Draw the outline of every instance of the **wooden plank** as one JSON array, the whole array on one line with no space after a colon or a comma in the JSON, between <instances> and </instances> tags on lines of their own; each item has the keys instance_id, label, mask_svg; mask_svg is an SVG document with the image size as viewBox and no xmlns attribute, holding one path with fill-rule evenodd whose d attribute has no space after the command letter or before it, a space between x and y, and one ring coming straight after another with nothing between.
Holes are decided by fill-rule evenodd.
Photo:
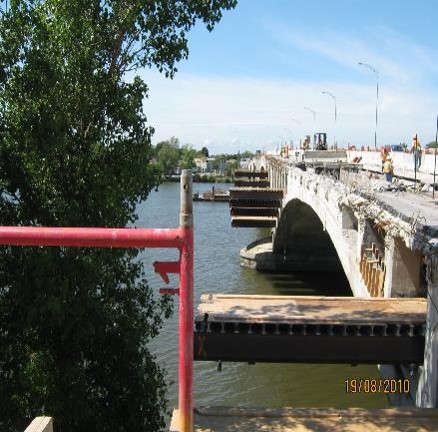
<instances>
[{"instance_id":1,"label":"wooden plank","mask_svg":"<svg viewBox=\"0 0 438 432\"><path fill-rule=\"evenodd\" d=\"M197 310L198 319L202 319L207 312L210 321L243 322L304 323L353 324L375 324L396 323L405 324L425 323L427 302L425 298L366 298L295 296L267 296L259 295L203 294Z\"/></svg>"},{"instance_id":2,"label":"wooden plank","mask_svg":"<svg viewBox=\"0 0 438 432\"><path fill-rule=\"evenodd\" d=\"M378 270L377 266L373 266L373 270L372 274L371 285L372 296L375 297L379 296L378 295L377 284L379 270Z\"/></svg>"},{"instance_id":3,"label":"wooden plank","mask_svg":"<svg viewBox=\"0 0 438 432\"><path fill-rule=\"evenodd\" d=\"M369 289L370 293L372 297L376 297L374 286L374 284L376 276L377 269L375 265L375 263L373 263L372 266L370 278Z\"/></svg>"},{"instance_id":4,"label":"wooden plank","mask_svg":"<svg viewBox=\"0 0 438 432\"><path fill-rule=\"evenodd\" d=\"M291 432L310 432L333 431L364 432L376 431L395 432L407 431L426 432L436 431L438 422L438 409L402 408L376 409L350 408L345 409L327 408L283 408L279 409L245 408L209 407L194 409L194 432L219 432L232 431L247 432L252 431ZM170 432L179 432L178 417L179 419L178 409L173 412Z\"/></svg>"},{"instance_id":5,"label":"wooden plank","mask_svg":"<svg viewBox=\"0 0 438 432\"><path fill-rule=\"evenodd\" d=\"M51 417L47 417L43 416L44 417L36 417L28 427L26 428L25 432L53 432L53 420Z\"/></svg>"},{"instance_id":6,"label":"wooden plank","mask_svg":"<svg viewBox=\"0 0 438 432\"><path fill-rule=\"evenodd\" d=\"M365 282L369 292L370 292L371 273L372 269L372 263L369 261L367 261L366 266L366 273L365 271L366 277Z\"/></svg>"},{"instance_id":7,"label":"wooden plank","mask_svg":"<svg viewBox=\"0 0 438 432\"><path fill-rule=\"evenodd\" d=\"M384 287L385 277L386 273L383 265L383 270L380 272L379 279L378 287L379 291L381 297L383 297L384 293Z\"/></svg>"}]
</instances>

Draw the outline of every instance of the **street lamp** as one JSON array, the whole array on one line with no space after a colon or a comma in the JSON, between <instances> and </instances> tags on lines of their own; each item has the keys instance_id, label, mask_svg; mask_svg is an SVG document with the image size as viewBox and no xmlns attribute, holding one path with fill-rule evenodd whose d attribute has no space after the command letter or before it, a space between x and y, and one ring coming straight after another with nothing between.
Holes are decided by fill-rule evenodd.
<instances>
[{"instance_id":1,"label":"street lamp","mask_svg":"<svg viewBox=\"0 0 438 432\"><path fill-rule=\"evenodd\" d=\"M304 109L312 113L313 114L314 124L314 135L316 132L316 111L315 111L310 108L305 106Z\"/></svg>"},{"instance_id":2,"label":"street lamp","mask_svg":"<svg viewBox=\"0 0 438 432\"><path fill-rule=\"evenodd\" d=\"M291 118L291 121L296 124L300 126L301 126L301 122L294 118ZM300 144L300 138L298 133L298 141Z\"/></svg>"},{"instance_id":3,"label":"street lamp","mask_svg":"<svg viewBox=\"0 0 438 432\"><path fill-rule=\"evenodd\" d=\"M276 148L276 152L279 152L281 155L282 142L285 140L283 136L278 135L277 138L278 139Z\"/></svg>"},{"instance_id":4,"label":"street lamp","mask_svg":"<svg viewBox=\"0 0 438 432\"><path fill-rule=\"evenodd\" d=\"M314 122L316 121L316 111L313 110L308 107L305 106L304 109L312 113L313 114Z\"/></svg>"},{"instance_id":5,"label":"street lamp","mask_svg":"<svg viewBox=\"0 0 438 432\"><path fill-rule=\"evenodd\" d=\"M337 148L336 139L336 133L337 115L337 104L335 95L333 93L325 91L322 91L322 94L325 94L331 97L334 101L334 122L335 120L334 127L334 146L335 150Z\"/></svg>"},{"instance_id":6,"label":"street lamp","mask_svg":"<svg viewBox=\"0 0 438 432\"><path fill-rule=\"evenodd\" d=\"M294 118L291 118L291 121L299 125L301 125L301 122Z\"/></svg>"},{"instance_id":7,"label":"street lamp","mask_svg":"<svg viewBox=\"0 0 438 432\"><path fill-rule=\"evenodd\" d=\"M372 66L366 63L360 62L358 64L367 68L373 72L376 76L376 104L375 125L375 149L377 149L377 138L378 118L378 104L379 88L378 71Z\"/></svg>"}]
</instances>

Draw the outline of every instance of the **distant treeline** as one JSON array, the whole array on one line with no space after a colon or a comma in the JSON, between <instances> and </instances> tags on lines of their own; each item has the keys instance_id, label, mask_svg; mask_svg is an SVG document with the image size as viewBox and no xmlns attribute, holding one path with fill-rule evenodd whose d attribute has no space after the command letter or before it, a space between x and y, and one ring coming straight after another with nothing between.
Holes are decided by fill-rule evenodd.
<instances>
[{"instance_id":1,"label":"distant treeline","mask_svg":"<svg viewBox=\"0 0 438 432\"><path fill-rule=\"evenodd\" d=\"M244 158L250 158L254 156L254 153L247 151L230 154L223 153L218 155L211 155L207 147L203 147L199 150L195 149L189 144L180 145L179 139L175 137L171 137L170 139L160 142L151 148L151 158L157 169L157 175L162 179L170 180L172 175L179 172L183 169L191 169L196 168L195 159L209 157L214 158L210 163L211 170L216 172L220 171L224 178L230 178L233 172L239 165L240 160ZM204 182L213 182L217 181L215 176L207 175L200 175L199 177Z\"/></svg>"}]
</instances>

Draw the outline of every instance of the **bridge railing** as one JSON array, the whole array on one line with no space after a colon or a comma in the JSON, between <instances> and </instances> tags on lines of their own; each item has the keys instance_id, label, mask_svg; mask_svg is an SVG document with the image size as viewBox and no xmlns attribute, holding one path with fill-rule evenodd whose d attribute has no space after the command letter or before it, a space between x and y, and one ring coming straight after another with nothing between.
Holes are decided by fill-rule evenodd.
<instances>
[{"instance_id":1,"label":"bridge railing","mask_svg":"<svg viewBox=\"0 0 438 432\"><path fill-rule=\"evenodd\" d=\"M192 179L190 170L183 170L181 177L181 192L180 227L172 229L94 228L13 227L0 227L0 245L45 246L90 247L145 248L176 248L180 251L179 262L154 262L154 269L163 279L165 283L169 283L168 273L179 273L180 277L179 289L161 289L160 293L179 294L179 417L180 432L191 432L193 428L193 331L194 309L193 291L194 273L194 247L192 197ZM35 429L35 432L52 432L49 425L44 429Z\"/></svg>"}]
</instances>

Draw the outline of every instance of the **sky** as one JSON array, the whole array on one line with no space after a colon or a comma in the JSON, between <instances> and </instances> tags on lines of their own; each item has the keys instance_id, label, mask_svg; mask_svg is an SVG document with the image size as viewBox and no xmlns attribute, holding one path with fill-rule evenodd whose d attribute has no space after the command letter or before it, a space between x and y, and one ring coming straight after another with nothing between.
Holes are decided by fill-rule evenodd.
<instances>
[{"instance_id":1,"label":"sky","mask_svg":"<svg viewBox=\"0 0 438 432\"><path fill-rule=\"evenodd\" d=\"M281 143L293 141L295 145L307 134L326 131L329 144L336 140L340 147L350 144L374 146L376 126L376 103L378 113L377 146L406 142L409 146L413 135L417 133L422 144L435 140L438 104L438 0L240 0L235 10L225 11L222 19L210 34L200 22L189 34L189 58L178 65L178 72L172 81L152 69L138 71L149 87L149 96L144 102L144 109L150 123L155 129L153 144L174 136L196 148L207 147L212 154L252 150L275 150ZM371 65L377 73L359 63ZM380 93L377 100L377 81ZM335 121L335 104L338 116Z\"/></svg>"}]
</instances>

